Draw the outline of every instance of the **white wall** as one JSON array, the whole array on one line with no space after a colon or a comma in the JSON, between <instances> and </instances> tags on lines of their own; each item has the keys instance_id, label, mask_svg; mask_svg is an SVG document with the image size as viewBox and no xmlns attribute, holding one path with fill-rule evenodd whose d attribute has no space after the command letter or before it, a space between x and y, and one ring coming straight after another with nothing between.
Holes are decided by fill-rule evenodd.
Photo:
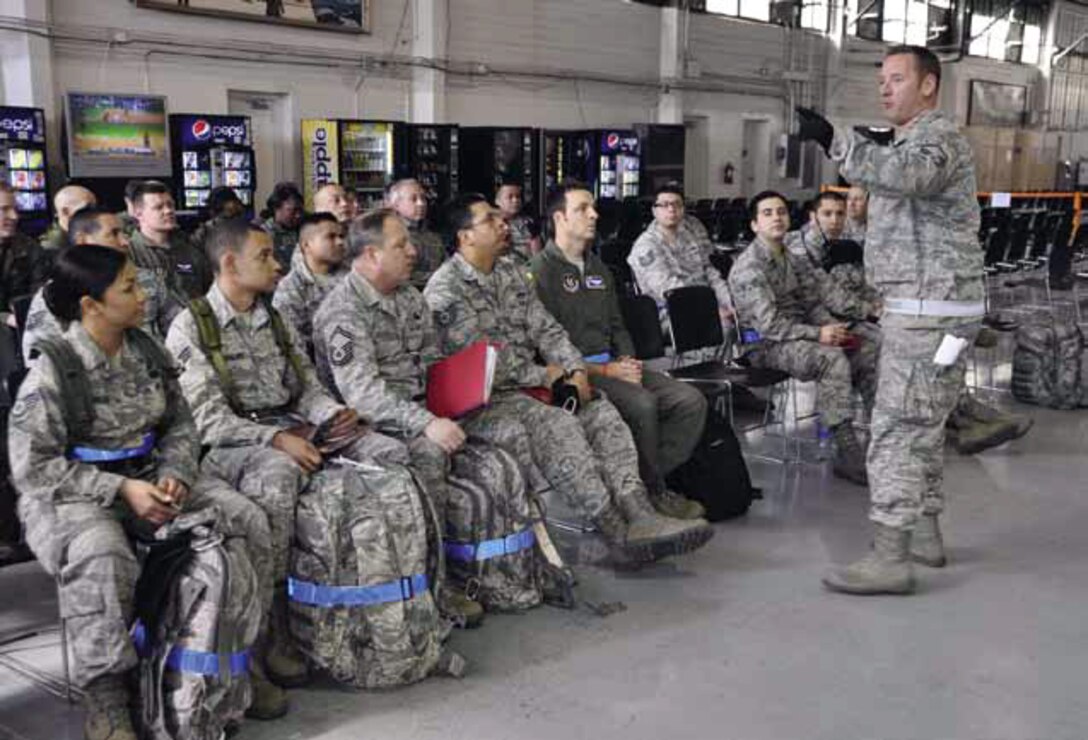
<instances>
[{"instance_id":1,"label":"white wall","mask_svg":"<svg viewBox=\"0 0 1088 740\"><path fill-rule=\"evenodd\" d=\"M412 18L418 0L372 0L372 33L352 35L138 9L127 0L0 0L0 16L47 6L53 23L66 32L107 39L122 31L130 39L159 39L157 44L96 44L58 39L38 46L52 49L50 71L54 105L68 89L151 91L168 95L172 111L226 112L228 90L286 94L293 118L329 116L411 119L414 112L412 74L402 66L374 67L374 59L409 60L426 10ZM470 125L513 124L553 128L603 127L658 120L662 75L662 10L618 0L448 0L448 11L436 14L444 27L437 35L436 61L449 67L442 101L432 109L449 121ZM683 117L707 117L707 191L693 196L740 196L739 176L745 118L767 120L774 140L791 126L790 87L796 103L816 104L842 124L879 123L874 67L882 45L847 39L841 73L824 86L830 40L810 33L694 13L686 39L690 74L680 85ZM965 122L969 81L977 77L1033 85L1041 78L1036 68L968 59L946 68L946 97L961 123ZM166 53L178 42L204 45L213 54L243 46L268 53L262 61L217 60ZM315 67L283 61L287 53L339 56ZM3 95L18 103L10 77L20 75L5 56ZM739 174L732 187L722 182L722 167L731 162ZM0 32L0 45L15 43L17 32ZM772 180L771 185L792 191L797 183ZM363 57L371 59L365 75L358 74ZM1075 148L1081 139L1070 134L1066 147ZM284 143L297 150L297 140ZM788 69L792 86L783 80Z\"/></svg>"}]
</instances>

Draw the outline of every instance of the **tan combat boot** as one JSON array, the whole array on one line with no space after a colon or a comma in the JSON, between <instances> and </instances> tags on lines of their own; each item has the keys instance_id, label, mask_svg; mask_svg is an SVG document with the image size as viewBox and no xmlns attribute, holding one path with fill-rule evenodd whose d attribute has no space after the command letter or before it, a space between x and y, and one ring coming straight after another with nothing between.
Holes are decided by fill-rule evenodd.
<instances>
[{"instance_id":1,"label":"tan combat boot","mask_svg":"<svg viewBox=\"0 0 1088 740\"><path fill-rule=\"evenodd\" d=\"M296 648L290 635L288 623L286 584L281 584L276 588L270 615L267 639L258 641L259 649L268 678L282 688L296 688L309 684L309 669L304 655Z\"/></svg>"},{"instance_id":2,"label":"tan combat boot","mask_svg":"<svg viewBox=\"0 0 1088 740\"><path fill-rule=\"evenodd\" d=\"M252 700L245 713L246 718L261 720L271 720L280 718L286 715L288 711L287 693L280 687L270 681L259 658L250 662L250 679L252 691Z\"/></svg>"},{"instance_id":3,"label":"tan combat boot","mask_svg":"<svg viewBox=\"0 0 1088 740\"><path fill-rule=\"evenodd\" d=\"M660 493L650 494L650 501L656 511L667 517L684 520L704 519L706 513L705 508L698 502L667 489L662 489Z\"/></svg>"},{"instance_id":4,"label":"tan combat boot","mask_svg":"<svg viewBox=\"0 0 1088 740\"><path fill-rule=\"evenodd\" d=\"M84 688L84 704L86 711L84 726L84 736L86 740L138 740L131 720L129 694L121 675L108 675L96 679Z\"/></svg>"},{"instance_id":5,"label":"tan combat boot","mask_svg":"<svg viewBox=\"0 0 1088 740\"><path fill-rule=\"evenodd\" d=\"M866 463L866 455L859 442L851 421L844 421L832 429L836 451L833 463L833 471L836 476L843 478L859 485L868 486Z\"/></svg>"},{"instance_id":6,"label":"tan combat boot","mask_svg":"<svg viewBox=\"0 0 1088 740\"><path fill-rule=\"evenodd\" d=\"M913 571L909 557L911 532L874 523L874 538L871 553L849 566L833 569L823 577L823 582L830 590L855 595L900 594L911 593L915 587Z\"/></svg>"},{"instance_id":7,"label":"tan combat boot","mask_svg":"<svg viewBox=\"0 0 1088 740\"><path fill-rule=\"evenodd\" d=\"M668 517L656 512L643 492L637 492L621 498L618 503L627 522L625 537L620 545L633 560L640 562L652 562L662 558L694 551L705 545L713 535L714 531L704 519L682 520Z\"/></svg>"},{"instance_id":8,"label":"tan combat boot","mask_svg":"<svg viewBox=\"0 0 1088 740\"><path fill-rule=\"evenodd\" d=\"M935 568L944 567L947 563L937 514L923 514L919 518L911 537L910 552L912 560L927 566Z\"/></svg>"}]
</instances>

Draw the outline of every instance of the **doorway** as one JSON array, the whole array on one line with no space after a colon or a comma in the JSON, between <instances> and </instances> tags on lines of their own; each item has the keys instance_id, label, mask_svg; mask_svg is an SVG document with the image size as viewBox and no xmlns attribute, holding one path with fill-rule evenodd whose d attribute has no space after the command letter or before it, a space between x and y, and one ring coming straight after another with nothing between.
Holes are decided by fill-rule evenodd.
<instances>
[{"instance_id":1,"label":"doorway","mask_svg":"<svg viewBox=\"0 0 1088 740\"><path fill-rule=\"evenodd\" d=\"M290 122L288 94L228 90L228 109L230 114L250 116L256 164L255 212L260 212L275 184L283 180L298 181L296 164L298 157L294 156L296 148L296 133Z\"/></svg>"},{"instance_id":2,"label":"doorway","mask_svg":"<svg viewBox=\"0 0 1088 740\"><path fill-rule=\"evenodd\" d=\"M708 139L708 119L705 115L684 118L685 134L685 150L684 183L685 196L690 199L709 198L709 171L710 163Z\"/></svg>"},{"instance_id":3,"label":"doorway","mask_svg":"<svg viewBox=\"0 0 1088 740\"><path fill-rule=\"evenodd\" d=\"M770 150L770 122L765 119L743 119L743 128L742 177L741 181L742 195L747 198L767 189L769 180Z\"/></svg>"}]
</instances>

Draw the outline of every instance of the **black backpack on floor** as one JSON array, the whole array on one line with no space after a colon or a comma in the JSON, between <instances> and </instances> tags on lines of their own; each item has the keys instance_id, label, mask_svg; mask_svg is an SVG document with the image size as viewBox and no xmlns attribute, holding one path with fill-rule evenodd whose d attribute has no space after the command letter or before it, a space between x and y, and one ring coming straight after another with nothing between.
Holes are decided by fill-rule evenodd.
<instances>
[{"instance_id":1,"label":"black backpack on floor","mask_svg":"<svg viewBox=\"0 0 1088 740\"><path fill-rule=\"evenodd\" d=\"M666 481L669 488L701 503L706 510L706 520L713 522L720 521L744 515L754 499L761 498L759 491L752 486L751 479L737 438L729 422L712 409L708 414L703 436L689 460L668 475Z\"/></svg>"}]
</instances>

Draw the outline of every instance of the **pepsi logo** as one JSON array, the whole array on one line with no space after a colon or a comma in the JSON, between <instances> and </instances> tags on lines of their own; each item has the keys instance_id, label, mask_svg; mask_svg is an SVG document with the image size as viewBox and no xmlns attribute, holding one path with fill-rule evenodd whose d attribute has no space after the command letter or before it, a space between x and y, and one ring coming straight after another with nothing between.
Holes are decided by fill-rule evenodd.
<instances>
[{"instance_id":1,"label":"pepsi logo","mask_svg":"<svg viewBox=\"0 0 1088 740\"><path fill-rule=\"evenodd\" d=\"M0 119L0 129L7 131L18 132L25 132L34 129L34 123L31 119L8 118L6 119Z\"/></svg>"},{"instance_id":2,"label":"pepsi logo","mask_svg":"<svg viewBox=\"0 0 1088 740\"><path fill-rule=\"evenodd\" d=\"M620 138L619 134L613 132L608 134L606 140L608 148L614 148L619 144Z\"/></svg>"},{"instance_id":3,"label":"pepsi logo","mask_svg":"<svg viewBox=\"0 0 1088 740\"><path fill-rule=\"evenodd\" d=\"M203 141L211 137L212 131L212 126L207 120L199 119L193 123L191 128L192 134L196 140Z\"/></svg>"}]
</instances>

